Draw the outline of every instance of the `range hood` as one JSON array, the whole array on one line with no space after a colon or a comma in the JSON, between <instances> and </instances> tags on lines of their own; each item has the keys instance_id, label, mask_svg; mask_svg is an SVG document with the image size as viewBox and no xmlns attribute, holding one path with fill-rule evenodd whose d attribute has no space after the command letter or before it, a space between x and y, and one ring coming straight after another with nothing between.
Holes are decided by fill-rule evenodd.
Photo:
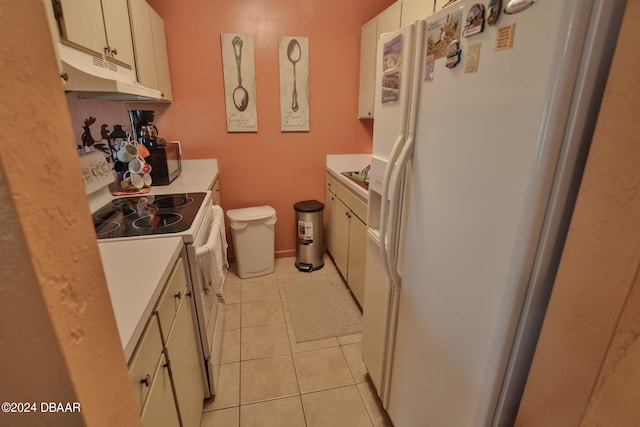
<instances>
[{"instance_id":1,"label":"range hood","mask_svg":"<svg viewBox=\"0 0 640 427\"><path fill-rule=\"evenodd\" d=\"M130 101L161 101L161 92L138 84L133 70L105 60L100 57L71 47L59 41L58 48L63 70L69 75L65 83L65 91L76 92L79 98L100 99Z\"/></svg>"}]
</instances>

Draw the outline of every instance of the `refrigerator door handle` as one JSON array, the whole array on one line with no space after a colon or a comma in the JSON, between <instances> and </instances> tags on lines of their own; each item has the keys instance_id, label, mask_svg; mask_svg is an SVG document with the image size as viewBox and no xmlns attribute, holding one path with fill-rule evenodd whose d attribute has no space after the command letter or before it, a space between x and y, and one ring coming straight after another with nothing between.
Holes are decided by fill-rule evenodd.
<instances>
[{"instance_id":1,"label":"refrigerator door handle","mask_svg":"<svg viewBox=\"0 0 640 427\"><path fill-rule=\"evenodd\" d=\"M411 59L413 63L412 79L408 95L409 101L404 103L402 115L407 126L407 131L400 134L405 138L401 145L395 146L385 174L386 193L383 200L389 199L389 214L382 216L389 228L387 249L383 254L383 260L386 261L388 274L395 289L399 289L401 285L401 275L398 263L399 244L403 243L399 241L400 227L400 216L403 202L402 181L409 160L412 156L415 137L418 99L423 65L420 59L422 50L425 31L425 21L417 21L416 26L416 34L415 45L407 44L407 48L411 51ZM388 179L386 172L389 172ZM385 188L383 184L383 193Z\"/></svg>"},{"instance_id":2,"label":"refrigerator door handle","mask_svg":"<svg viewBox=\"0 0 640 427\"><path fill-rule=\"evenodd\" d=\"M392 190L389 197L390 202L389 225L390 223L389 235L390 249L387 251L388 255L387 261L392 279L393 285L395 288L399 289L401 285L401 273L398 264L398 244L392 242L398 242L400 229L399 225L401 210L402 198L400 182L406 170L408 162L412 155L414 143L414 135L410 134L402 148L397 161L393 169L390 181Z\"/></svg>"},{"instance_id":3,"label":"refrigerator door handle","mask_svg":"<svg viewBox=\"0 0 640 427\"><path fill-rule=\"evenodd\" d=\"M389 195L390 182L393 169L403 146L405 136L404 132L400 132L392 148L388 162L384 172L381 200L380 217L379 239L378 243L380 252L382 258L385 271L391 281L393 278L388 260L388 252L389 250L387 242L387 228L389 224L389 216L387 202Z\"/></svg>"}]
</instances>

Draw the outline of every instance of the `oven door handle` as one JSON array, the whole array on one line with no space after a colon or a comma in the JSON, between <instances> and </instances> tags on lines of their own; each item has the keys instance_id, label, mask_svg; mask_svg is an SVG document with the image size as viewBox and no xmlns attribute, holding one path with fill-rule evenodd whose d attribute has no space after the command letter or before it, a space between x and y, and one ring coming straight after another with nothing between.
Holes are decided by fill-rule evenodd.
<instances>
[{"instance_id":1,"label":"oven door handle","mask_svg":"<svg viewBox=\"0 0 640 427\"><path fill-rule=\"evenodd\" d=\"M206 242L201 246L195 247L195 254L198 260L202 259L204 265L209 271L208 273L203 271L200 273L204 280L210 283L202 283L205 290L212 288L220 300L224 303L223 294L223 289L225 273L225 259L221 254L216 251L226 251L225 244L220 237L222 232L220 228L220 223L213 222ZM201 268L200 263L197 268ZM219 266L219 271L216 270Z\"/></svg>"},{"instance_id":2,"label":"oven door handle","mask_svg":"<svg viewBox=\"0 0 640 427\"><path fill-rule=\"evenodd\" d=\"M213 290L220 301L224 303L223 294L224 277L220 280L220 284L215 283L217 275L214 271L215 257L215 252L208 244L195 248L196 257L203 262L204 266L198 263L198 269L205 268L209 269L209 273L200 270L200 275L202 282L203 290L207 293ZM209 260L206 259L208 256Z\"/></svg>"}]
</instances>

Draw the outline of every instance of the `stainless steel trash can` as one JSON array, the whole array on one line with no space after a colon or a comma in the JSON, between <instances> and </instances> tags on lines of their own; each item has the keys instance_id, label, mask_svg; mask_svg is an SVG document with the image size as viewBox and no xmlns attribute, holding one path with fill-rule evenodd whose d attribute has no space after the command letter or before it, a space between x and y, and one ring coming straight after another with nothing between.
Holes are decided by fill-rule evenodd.
<instances>
[{"instance_id":1,"label":"stainless steel trash can","mask_svg":"<svg viewBox=\"0 0 640 427\"><path fill-rule=\"evenodd\" d=\"M309 271L318 270L324 266L324 261L323 257L324 249L323 226L323 214L324 204L316 200L307 200L295 203L294 208L296 216L297 232L297 246L295 266L301 271Z\"/></svg>"}]
</instances>

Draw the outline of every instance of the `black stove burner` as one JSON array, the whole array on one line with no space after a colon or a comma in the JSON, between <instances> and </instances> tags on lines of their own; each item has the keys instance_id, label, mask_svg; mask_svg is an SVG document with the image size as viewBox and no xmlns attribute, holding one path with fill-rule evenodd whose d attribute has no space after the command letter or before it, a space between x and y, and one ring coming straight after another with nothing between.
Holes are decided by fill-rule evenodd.
<instances>
[{"instance_id":1,"label":"black stove burner","mask_svg":"<svg viewBox=\"0 0 640 427\"><path fill-rule=\"evenodd\" d=\"M119 206L114 206L114 209L110 210L101 211L95 214L95 219L106 222L110 220L113 216L121 216L125 217L132 214L137 212L132 208L127 205L123 204Z\"/></svg>"},{"instance_id":2,"label":"black stove burner","mask_svg":"<svg viewBox=\"0 0 640 427\"><path fill-rule=\"evenodd\" d=\"M142 229L151 229L163 227L169 227L173 225L178 223L182 218L181 214L169 213L161 213L157 214L153 214L136 219L132 224L135 228Z\"/></svg>"},{"instance_id":3,"label":"black stove burner","mask_svg":"<svg viewBox=\"0 0 640 427\"><path fill-rule=\"evenodd\" d=\"M123 197L114 199L93 214L95 228L98 239L120 238L183 232L190 228L204 200L206 193L183 193L185 194L149 195L130 197Z\"/></svg>"},{"instance_id":4,"label":"black stove burner","mask_svg":"<svg viewBox=\"0 0 640 427\"><path fill-rule=\"evenodd\" d=\"M167 208L180 207L188 205L194 202L193 198L189 197L185 194L181 195L171 195L171 197L164 198L161 200L156 201L156 205L160 208Z\"/></svg>"},{"instance_id":5,"label":"black stove burner","mask_svg":"<svg viewBox=\"0 0 640 427\"><path fill-rule=\"evenodd\" d=\"M116 232L120 227L120 223L116 222L103 222L105 223L101 223L99 227L96 226L96 231L98 239L99 238L106 238L111 237L110 234Z\"/></svg>"}]
</instances>

